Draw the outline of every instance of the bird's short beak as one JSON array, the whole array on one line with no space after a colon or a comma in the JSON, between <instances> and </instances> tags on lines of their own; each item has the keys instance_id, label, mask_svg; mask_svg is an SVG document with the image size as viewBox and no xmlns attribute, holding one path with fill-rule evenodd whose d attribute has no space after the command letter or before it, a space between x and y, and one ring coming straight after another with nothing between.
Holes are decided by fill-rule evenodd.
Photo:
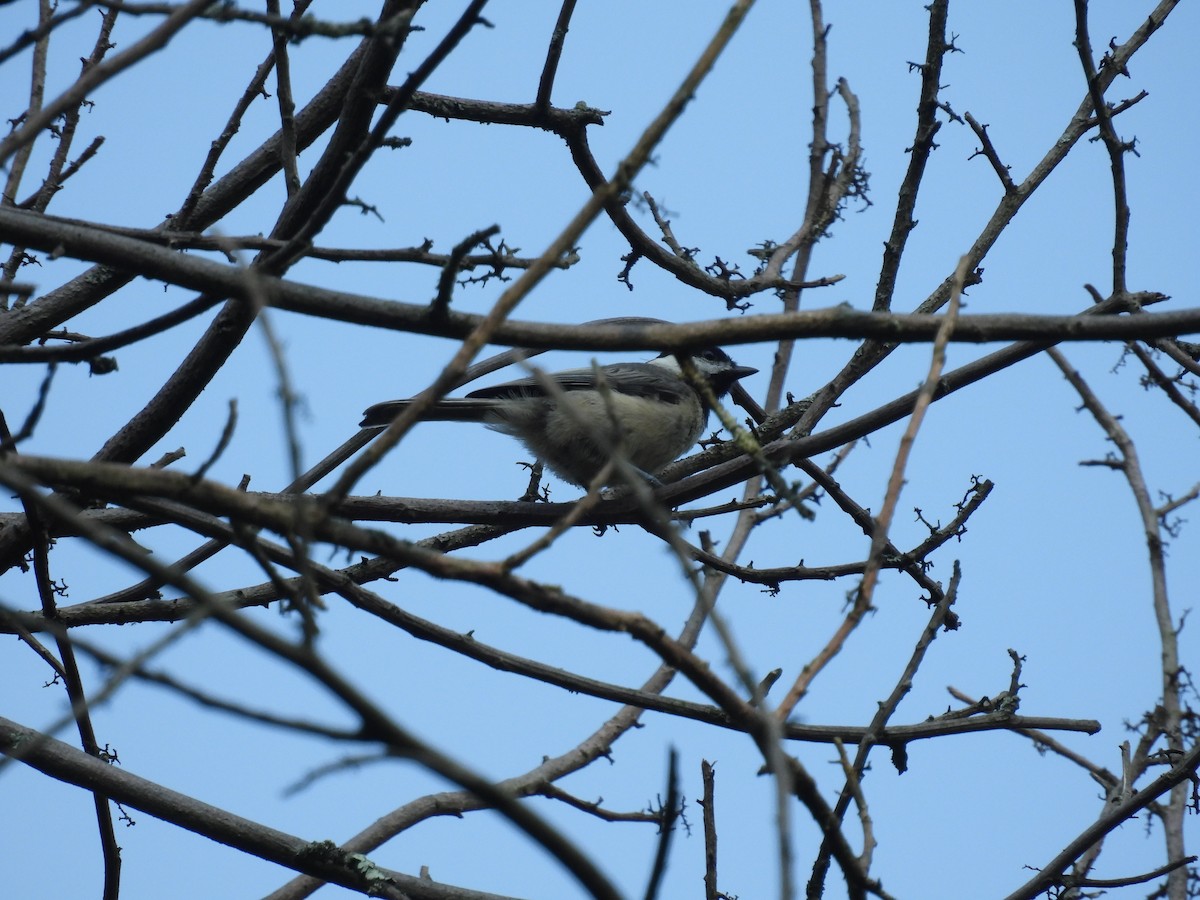
<instances>
[{"instance_id":1,"label":"bird's short beak","mask_svg":"<svg viewBox=\"0 0 1200 900\"><path fill-rule=\"evenodd\" d=\"M740 379L757 373L759 370L755 368L746 366L735 365L730 371L731 375L733 376L733 380L740 380Z\"/></svg>"}]
</instances>

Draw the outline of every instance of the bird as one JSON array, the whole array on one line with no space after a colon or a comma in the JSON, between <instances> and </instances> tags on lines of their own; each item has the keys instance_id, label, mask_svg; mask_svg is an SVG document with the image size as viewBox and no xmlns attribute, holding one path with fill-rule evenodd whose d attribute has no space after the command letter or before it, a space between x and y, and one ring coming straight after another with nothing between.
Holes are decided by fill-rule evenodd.
<instances>
[{"instance_id":1,"label":"bird","mask_svg":"<svg viewBox=\"0 0 1200 900\"><path fill-rule=\"evenodd\" d=\"M444 398L423 414L425 420L477 422L514 437L563 480L586 488L617 452L646 480L657 486L656 474L696 444L707 424L710 402L684 375L674 352L667 352L648 362L628 362L539 374L476 390L461 398ZM685 353L717 399L724 397L738 380L756 373L758 369L738 365L718 346ZM410 399L382 402L366 409L360 428L385 427L414 401Z\"/></svg>"}]
</instances>

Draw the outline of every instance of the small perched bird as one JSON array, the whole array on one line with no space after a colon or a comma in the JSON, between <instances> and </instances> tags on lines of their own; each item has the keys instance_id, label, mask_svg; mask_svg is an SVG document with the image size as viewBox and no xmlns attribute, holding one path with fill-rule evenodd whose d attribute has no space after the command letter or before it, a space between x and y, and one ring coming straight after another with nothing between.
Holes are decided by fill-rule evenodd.
<instances>
[{"instance_id":1,"label":"small perched bird","mask_svg":"<svg viewBox=\"0 0 1200 900\"><path fill-rule=\"evenodd\" d=\"M529 377L473 391L464 398L443 399L424 415L430 420L482 422L493 429L514 436L561 478L586 488L617 450L647 479L656 483L655 474L696 444L707 423L709 404L684 376L674 353L665 353L650 362L621 363ZM738 365L722 350L713 346L688 355L717 398L723 397L737 380L757 372L754 368ZM413 401L399 400L376 404L365 411L361 427L385 427Z\"/></svg>"}]
</instances>

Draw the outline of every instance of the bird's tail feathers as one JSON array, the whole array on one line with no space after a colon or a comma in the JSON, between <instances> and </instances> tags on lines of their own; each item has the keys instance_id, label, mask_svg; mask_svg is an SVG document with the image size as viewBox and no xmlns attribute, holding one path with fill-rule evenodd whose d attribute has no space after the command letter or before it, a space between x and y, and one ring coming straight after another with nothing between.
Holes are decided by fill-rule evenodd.
<instances>
[{"instance_id":1,"label":"bird's tail feathers","mask_svg":"<svg viewBox=\"0 0 1200 900\"><path fill-rule=\"evenodd\" d=\"M422 421L441 421L482 422L487 420L489 414L495 410L498 404L496 400L464 398L453 398L440 401L421 415ZM383 427L389 424L414 402L410 400L395 400L376 404L366 409L359 427Z\"/></svg>"}]
</instances>

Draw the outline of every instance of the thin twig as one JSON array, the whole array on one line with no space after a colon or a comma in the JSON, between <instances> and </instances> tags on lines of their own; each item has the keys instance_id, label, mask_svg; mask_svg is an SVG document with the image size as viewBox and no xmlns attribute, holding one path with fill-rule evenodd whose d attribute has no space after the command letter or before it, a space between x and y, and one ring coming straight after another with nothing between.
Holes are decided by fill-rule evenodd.
<instances>
[{"instance_id":1,"label":"thin twig","mask_svg":"<svg viewBox=\"0 0 1200 900\"><path fill-rule=\"evenodd\" d=\"M1002 163L990 137L987 132L988 125L979 123L969 111L965 115L965 120L979 139L983 148L972 155L972 159L976 155L984 155L992 166L1007 195L1016 191L1016 186L1012 178L1008 167Z\"/></svg>"},{"instance_id":2,"label":"thin twig","mask_svg":"<svg viewBox=\"0 0 1200 900\"><path fill-rule=\"evenodd\" d=\"M703 798L700 802L703 812L703 830L705 845L705 900L718 900L717 855L718 837L715 809L715 765L706 760L702 760L701 765Z\"/></svg>"},{"instance_id":3,"label":"thin twig","mask_svg":"<svg viewBox=\"0 0 1200 900\"><path fill-rule=\"evenodd\" d=\"M289 199L299 191L301 183L298 169L295 121L295 103L292 95L290 65L287 49L288 37L280 26L272 26L272 53L275 63L277 100L280 120L280 142L279 149L286 193ZM266 0L267 14L280 19L280 0Z\"/></svg>"},{"instance_id":4,"label":"thin twig","mask_svg":"<svg viewBox=\"0 0 1200 900\"><path fill-rule=\"evenodd\" d=\"M535 103L535 107L541 110L549 109L554 82L571 19L577 0L563 0L547 50L542 72L539 80Z\"/></svg>"},{"instance_id":5,"label":"thin twig","mask_svg":"<svg viewBox=\"0 0 1200 900\"><path fill-rule=\"evenodd\" d=\"M1150 496L1135 444L1117 417L1107 410L1092 390L1059 350L1051 349L1048 354L1080 397L1085 407L1120 453L1118 466L1130 488L1138 509L1149 561L1153 608L1161 649L1161 701L1160 726L1170 751L1178 757L1184 753L1182 724L1183 720L1178 635L1169 600L1161 522ZM1168 861L1184 857L1183 824L1187 800L1186 788L1181 782L1174 789L1162 815ZM1172 891L1181 895L1185 884L1183 872L1175 871L1169 877Z\"/></svg>"}]
</instances>

